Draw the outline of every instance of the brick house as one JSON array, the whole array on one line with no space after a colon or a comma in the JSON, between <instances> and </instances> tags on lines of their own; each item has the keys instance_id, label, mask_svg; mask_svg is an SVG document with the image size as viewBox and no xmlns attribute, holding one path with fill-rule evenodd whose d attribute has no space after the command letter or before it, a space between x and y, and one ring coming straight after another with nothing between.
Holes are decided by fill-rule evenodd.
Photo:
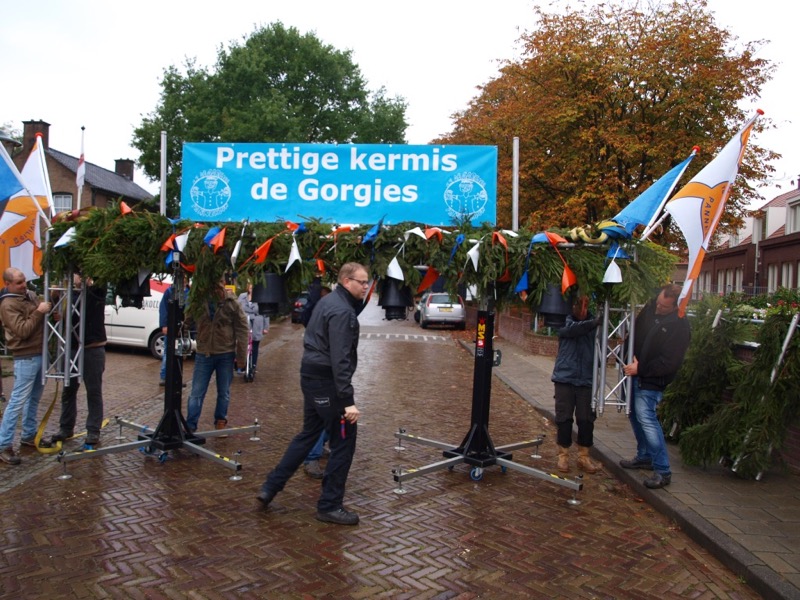
<instances>
[{"instance_id":1,"label":"brick house","mask_svg":"<svg viewBox=\"0 0 800 600\"><path fill-rule=\"evenodd\" d=\"M724 294L731 292L743 292L749 295L775 292L779 287L794 289L800 288L800 181L798 187L776 197L759 209L750 213L739 231L722 239L720 247L706 255L692 295L697 298L707 293Z\"/></svg>"},{"instance_id":2,"label":"brick house","mask_svg":"<svg viewBox=\"0 0 800 600\"><path fill-rule=\"evenodd\" d=\"M31 151L37 132L41 134L56 212L91 206L103 208L119 198L132 206L138 203L153 198L152 194L134 182L134 161L130 159L117 159L114 171L107 170L89 162L85 162L86 170L81 197L76 205L76 176L79 158L64 153L49 147L49 123L38 121L23 121L24 129L22 147L13 154L13 161L21 170Z\"/></svg>"}]
</instances>

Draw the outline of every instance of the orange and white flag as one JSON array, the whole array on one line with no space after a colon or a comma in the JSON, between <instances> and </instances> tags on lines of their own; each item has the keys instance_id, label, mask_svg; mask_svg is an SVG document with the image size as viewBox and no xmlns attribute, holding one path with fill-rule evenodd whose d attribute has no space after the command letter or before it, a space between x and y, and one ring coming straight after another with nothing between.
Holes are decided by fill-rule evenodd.
<instances>
[{"instance_id":1,"label":"orange and white flag","mask_svg":"<svg viewBox=\"0 0 800 600\"><path fill-rule=\"evenodd\" d=\"M682 231L688 247L688 267L687 276L679 300L679 314L684 315L693 283L697 279L712 236L722 215L741 162L751 132L756 120L764 112L759 110L727 144L712 161L707 165L685 186L671 198L665 207Z\"/></svg>"},{"instance_id":2,"label":"orange and white flag","mask_svg":"<svg viewBox=\"0 0 800 600\"><path fill-rule=\"evenodd\" d=\"M42 224L49 229L52 203L52 195L41 134L37 134L32 150L21 172L22 180L26 187L10 198L0 220L0 271L13 267L20 269L28 279L36 279L42 275L41 259L43 242L42 237L43 232Z\"/></svg>"}]
</instances>

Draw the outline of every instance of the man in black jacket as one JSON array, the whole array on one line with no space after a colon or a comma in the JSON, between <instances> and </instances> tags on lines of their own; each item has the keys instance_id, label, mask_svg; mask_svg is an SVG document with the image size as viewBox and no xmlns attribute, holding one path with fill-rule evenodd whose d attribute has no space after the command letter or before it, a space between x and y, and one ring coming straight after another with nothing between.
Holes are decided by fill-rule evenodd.
<instances>
[{"instance_id":1,"label":"man in black jacket","mask_svg":"<svg viewBox=\"0 0 800 600\"><path fill-rule=\"evenodd\" d=\"M104 322L104 311L107 290L106 286L96 286L87 278L87 287L84 306L80 316L84 321L83 371L82 376L86 389L87 406L86 431L85 445L92 446L99 444L104 411L103 396L103 376L105 365L105 348L107 340ZM50 439L50 445L72 438L77 417L77 394L80 387L80 380L75 377L70 379L70 385L63 388L61 399L61 411L59 431ZM76 294L80 293L84 280L79 275L75 275L73 281ZM78 347L80 340L73 336L73 356Z\"/></svg>"},{"instance_id":2,"label":"man in black jacket","mask_svg":"<svg viewBox=\"0 0 800 600\"><path fill-rule=\"evenodd\" d=\"M657 406L662 401L664 388L673 380L681 365L690 341L690 328L686 319L678 315L678 303L681 287L672 283L662 289L655 300L647 304L636 318L634 330L634 357L632 362L624 366L623 370L625 375L633 378L629 418L637 443L637 455L631 460L621 460L620 465L627 469L653 469L653 476L644 480L645 487L654 489L663 488L671 483L671 472L664 434L656 412Z\"/></svg>"},{"instance_id":3,"label":"man in black jacket","mask_svg":"<svg viewBox=\"0 0 800 600\"><path fill-rule=\"evenodd\" d=\"M337 288L316 304L304 334L304 352L301 364L301 387L304 399L303 428L292 440L279 464L269 473L257 498L266 507L301 465L323 430L328 431L331 452L322 481L322 492L318 500L316 518L321 521L345 525L356 525L359 521L357 513L344 509L343 502L346 482L355 451L359 413L355 405L352 381L357 365L357 349L360 330L358 320L369 285L369 277L365 267L357 263L346 263L339 270Z\"/></svg>"}]
</instances>

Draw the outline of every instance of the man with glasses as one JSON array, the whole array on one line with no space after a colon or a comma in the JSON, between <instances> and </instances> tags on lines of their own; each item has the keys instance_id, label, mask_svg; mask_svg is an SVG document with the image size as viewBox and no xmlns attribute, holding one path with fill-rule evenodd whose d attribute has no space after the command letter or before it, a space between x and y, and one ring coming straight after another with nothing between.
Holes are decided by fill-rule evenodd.
<instances>
[{"instance_id":1,"label":"man with glasses","mask_svg":"<svg viewBox=\"0 0 800 600\"><path fill-rule=\"evenodd\" d=\"M316 304L304 334L304 351L300 370L303 399L303 430L293 438L280 462L268 475L257 498L266 507L283 488L302 463L325 429L329 435L331 453L322 478L322 491L317 504L316 518L320 521L343 525L355 525L360 521L357 513L344 509L343 502L346 482L355 451L359 412L355 405L352 380L357 364L357 349L360 329L357 317L363 308L369 285L367 269L359 263L345 263L338 273L338 286Z\"/></svg>"},{"instance_id":2,"label":"man with glasses","mask_svg":"<svg viewBox=\"0 0 800 600\"><path fill-rule=\"evenodd\" d=\"M624 374L632 378L632 394L629 417L637 445L637 454L632 460L620 460L621 467L628 469L652 469L655 473L643 482L646 487L653 489L663 488L671 483L671 472L664 434L656 410L663 397L663 391L674 378L682 363L690 341L690 329L687 320L678 315L678 303L681 287L673 283L663 288L655 299L647 304L636 318L634 330L634 357L631 363L623 367Z\"/></svg>"},{"instance_id":3,"label":"man with glasses","mask_svg":"<svg viewBox=\"0 0 800 600\"><path fill-rule=\"evenodd\" d=\"M0 461L13 465L19 465L22 461L13 447L15 429L21 413L23 413L21 445L36 448L37 418L38 405L43 392L42 373L42 353L45 319L51 308L51 303L40 301L34 293L28 290L24 273L17 268L7 268L3 274L5 287L0 292L0 319L5 331L7 347L14 357L14 385L0 425Z\"/></svg>"}]
</instances>

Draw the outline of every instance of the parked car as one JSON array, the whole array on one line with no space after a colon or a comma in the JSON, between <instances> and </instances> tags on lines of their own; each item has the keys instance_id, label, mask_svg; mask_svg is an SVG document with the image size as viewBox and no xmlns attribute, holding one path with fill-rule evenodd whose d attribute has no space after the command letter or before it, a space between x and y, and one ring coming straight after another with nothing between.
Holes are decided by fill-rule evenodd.
<instances>
[{"instance_id":1,"label":"parked car","mask_svg":"<svg viewBox=\"0 0 800 600\"><path fill-rule=\"evenodd\" d=\"M460 295L452 296L446 293L430 293L422 297L419 306L419 323L422 328L427 328L431 325L451 325L458 329L462 330L466 329L466 311L463 299Z\"/></svg>"},{"instance_id":2,"label":"parked car","mask_svg":"<svg viewBox=\"0 0 800 600\"><path fill-rule=\"evenodd\" d=\"M301 323L303 313L309 300L309 292L303 290L294 301L292 305L291 316L291 323Z\"/></svg>"},{"instance_id":3,"label":"parked car","mask_svg":"<svg viewBox=\"0 0 800 600\"><path fill-rule=\"evenodd\" d=\"M109 345L114 345L144 348L148 350L153 357L160 360L164 351L164 336L159 325L159 307L163 294L171 284L171 279L162 280L150 279L150 295L143 298L141 309L135 307L122 305L122 299L109 291L104 312L106 333ZM194 340L192 340L192 351L194 348Z\"/></svg>"}]
</instances>

